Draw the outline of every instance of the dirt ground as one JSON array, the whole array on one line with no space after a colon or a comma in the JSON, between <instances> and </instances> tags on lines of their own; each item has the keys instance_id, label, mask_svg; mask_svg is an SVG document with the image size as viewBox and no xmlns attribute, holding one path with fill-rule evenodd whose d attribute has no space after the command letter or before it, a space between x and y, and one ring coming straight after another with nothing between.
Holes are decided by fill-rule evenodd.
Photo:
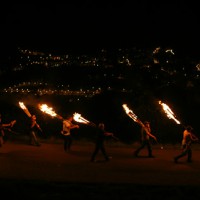
<instances>
[{"instance_id":1,"label":"dirt ground","mask_svg":"<svg viewBox=\"0 0 200 200\"><path fill-rule=\"evenodd\" d=\"M187 198L194 199L199 199L200 195L200 149L198 145L193 146L193 163L186 163L186 158L183 158L177 165L173 161L173 157L181 152L179 146L166 145L163 150L158 146L153 146L153 152L156 158L145 158L146 150L142 150L140 158L134 158L132 154L135 147L130 145L106 144L107 151L113 158L108 162L104 162L100 152L98 156L98 162L94 163L89 162L94 147L93 144L87 143L74 142L72 152L68 153L64 152L62 143L44 143L39 147L31 146L23 143L9 142L8 140L0 150L0 180L1 194L9 197L35 199L51 199L60 198L81 199L85 198L90 199L159 199L183 199Z\"/></svg>"}]
</instances>

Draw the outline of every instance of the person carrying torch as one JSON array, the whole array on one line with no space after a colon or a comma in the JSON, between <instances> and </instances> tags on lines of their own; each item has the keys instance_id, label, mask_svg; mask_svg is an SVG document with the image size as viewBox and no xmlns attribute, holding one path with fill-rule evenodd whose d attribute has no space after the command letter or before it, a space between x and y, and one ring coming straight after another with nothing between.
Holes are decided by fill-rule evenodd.
<instances>
[{"instance_id":1,"label":"person carrying torch","mask_svg":"<svg viewBox=\"0 0 200 200\"><path fill-rule=\"evenodd\" d=\"M157 141L157 139L153 134L152 136L151 131L150 122L146 121L145 120L144 124L139 121L137 122L142 125L141 130L141 144L139 148L135 150L134 155L136 157L138 157L141 150L145 148L146 147L148 151L148 157L152 158L154 157L152 153L152 148L150 140L150 138L152 138Z\"/></svg>"},{"instance_id":2,"label":"person carrying torch","mask_svg":"<svg viewBox=\"0 0 200 200\"><path fill-rule=\"evenodd\" d=\"M189 125L187 126L186 126L183 132L182 145L181 143L182 147L182 152L178 155L175 157L174 158L174 162L177 163L180 158L187 157L187 161L188 163L192 162L192 150L191 146L192 142L196 141L200 141L199 140L192 132L193 132L193 128Z\"/></svg>"},{"instance_id":3,"label":"person carrying torch","mask_svg":"<svg viewBox=\"0 0 200 200\"><path fill-rule=\"evenodd\" d=\"M40 143L36 135L36 131L39 130L41 133L42 131L42 130L40 126L37 122L36 119L36 115L32 114L34 115L31 115L30 120L29 132L30 138L30 145L39 146L40 146Z\"/></svg>"},{"instance_id":4,"label":"person carrying torch","mask_svg":"<svg viewBox=\"0 0 200 200\"><path fill-rule=\"evenodd\" d=\"M96 159L95 158L100 150L103 155L105 159L105 161L109 161L111 158L112 157L108 156L105 148L104 142L106 138L106 137L111 136L112 138L113 134L113 133L108 132L105 130L105 126L104 123L99 123L98 127L96 127L97 134L96 137L95 147L91 157L91 162L96 162Z\"/></svg>"},{"instance_id":5,"label":"person carrying torch","mask_svg":"<svg viewBox=\"0 0 200 200\"><path fill-rule=\"evenodd\" d=\"M128 108L127 104L123 104L122 106L128 116L134 120L137 123L141 126L141 144L139 148L134 152L134 156L137 157L138 157L139 152L146 147L147 147L148 153L148 157L155 157L152 154L152 148L150 140L150 138L153 138L157 143L157 139L152 133L151 135L151 131L150 122L146 121L143 123L133 111ZM162 146L161 149L163 148Z\"/></svg>"},{"instance_id":6,"label":"person carrying torch","mask_svg":"<svg viewBox=\"0 0 200 200\"><path fill-rule=\"evenodd\" d=\"M73 116L72 115L68 115L64 120L64 118L60 118L63 120L63 128L61 132L62 136L63 134L64 144L64 150L65 152L69 152L71 149L72 142L71 129L78 128L79 128L79 125L74 124L72 123L73 119Z\"/></svg>"}]
</instances>

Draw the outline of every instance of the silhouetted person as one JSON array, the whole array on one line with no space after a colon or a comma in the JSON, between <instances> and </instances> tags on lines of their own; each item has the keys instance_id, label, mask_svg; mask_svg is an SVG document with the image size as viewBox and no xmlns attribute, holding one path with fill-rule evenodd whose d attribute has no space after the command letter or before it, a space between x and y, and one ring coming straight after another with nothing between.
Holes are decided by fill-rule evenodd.
<instances>
[{"instance_id":1,"label":"silhouetted person","mask_svg":"<svg viewBox=\"0 0 200 200\"><path fill-rule=\"evenodd\" d=\"M4 138L5 134L4 130L7 128L12 128L13 126L16 122L16 120L14 120L7 124L3 124L2 121L2 117L0 113L0 147L2 147L4 143Z\"/></svg>"},{"instance_id":2,"label":"silhouetted person","mask_svg":"<svg viewBox=\"0 0 200 200\"><path fill-rule=\"evenodd\" d=\"M193 141L198 141L198 138L192 133L193 129L191 126L187 126L183 132L182 146L182 150L181 154L177 155L174 159L174 162L177 163L180 158L188 156L187 157L187 162L192 162L192 150L191 145Z\"/></svg>"},{"instance_id":3,"label":"silhouetted person","mask_svg":"<svg viewBox=\"0 0 200 200\"><path fill-rule=\"evenodd\" d=\"M99 123L99 124L96 130L96 137L95 148L93 153L91 157L91 162L95 162L96 160L95 158L100 150L103 155L105 159L105 161L109 161L111 157L108 156L106 151L105 149L104 142L107 136L113 136L113 133L108 132L105 130L105 126L104 123Z\"/></svg>"},{"instance_id":4,"label":"silhouetted person","mask_svg":"<svg viewBox=\"0 0 200 200\"><path fill-rule=\"evenodd\" d=\"M142 126L141 131L141 144L139 148L134 152L134 156L137 157L138 157L141 150L145 148L147 148L148 152L148 157L154 157L152 153L152 148L150 139L151 137L156 140L157 140L155 136L151 134L151 131L150 122L146 121L145 120L144 125L139 122Z\"/></svg>"},{"instance_id":5,"label":"silhouetted person","mask_svg":"<svg viewBox=\"0 0 200 200\"><path fill-rule=\"evenodd\" d=\"M30 123L29 132L30 140L30 144L36 146L40 146L40 143L37 137L37 134L36 133L38 130L42 132L42 129L41 129L39 124L37 123L36 119L36 115L32 115L30 118Z\"/></svg>"}]
</instances>

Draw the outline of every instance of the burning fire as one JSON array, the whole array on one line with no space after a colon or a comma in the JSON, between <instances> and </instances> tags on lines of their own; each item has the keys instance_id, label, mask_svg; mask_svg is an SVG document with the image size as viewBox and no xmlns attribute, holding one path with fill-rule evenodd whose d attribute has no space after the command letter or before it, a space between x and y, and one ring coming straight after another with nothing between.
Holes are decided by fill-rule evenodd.
<instances>
[{"instance_id":1,"label":"burning fire","mask_svg":"<svg viewBox=\"0 0 200 200\"><path fill-rule=\"evenodd\" d=\"M28 115L26 116L31 117L31 115L27 108L24 104L23 102L19 102L19 105L22 110L23 108L23 111Z\"/></svg>"},{"instance_id":2,"label":"burning fire","mask_svg":"<svg viewBox=\"0 0 200 200\"><path fill-rule=\"evenodd\" d=\"M134 120L136 123L138 120L138 118L136 114L134 113L133 112L133 111L128 108L127 104L123 104L122 106L128 116Z\"/></svg>"},{"instance_id":3,"label":"burning fire","mask_svg":"<svg viewBox=\"0 0 200 200\"><path fill-rule=\"evenodd\" d=\"M175 115L174 114L167 104L163 103L160 101L159 100L159 104L163 107L164 112L166 113L168 118L171 119L172 119L178 124L180 124L180 121L176 119Z\"/></svg>"},{"instance_id":4,"label":"burning fire","mask_svg":"<svg viewBox=\"0 0 200 200\"><path fill-rule=\"evenodd\" d=\"M53 117L57 117L57 112L56 114L54 110L53 112L53 108L47 106L49 105L45 104L41 104L40 106L39 104L39 109L43 112L52 116Z\"/></svg>"},{"instance_id":5,"label":"burning fire","mask_svg":"<svg viewBox=\"0 0 200 200\"><path fill-rule=\"evenodd\" d=\"M73 114L73 119L78 122L86 124L90 124L90 121L87 120L80 115L82 114L76 113Z\"/></svg>"}]
</instances>

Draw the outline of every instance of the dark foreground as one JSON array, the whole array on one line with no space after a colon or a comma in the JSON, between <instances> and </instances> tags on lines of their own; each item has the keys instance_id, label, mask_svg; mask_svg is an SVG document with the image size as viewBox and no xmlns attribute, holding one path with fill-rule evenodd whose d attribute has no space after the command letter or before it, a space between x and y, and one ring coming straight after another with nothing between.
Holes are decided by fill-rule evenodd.
<instances>
[{"instance_id":1,"label":"dark foreground","mask_svg":"<svg viewBox=\"0 0 200 200\"><path fill-rule=\"evenodd\" d=\"M93 144L86 144L74 143L73 148L71 153L64 153L62 143L44 143L39 147L30 146L22 143L6 142L0 150L0 179L1 195L5 195L7 199L8 197L35 199L57 199L61 198L72 199L161 199L200 199L200 150L198 145L193 147L193 158L194 162L190 163L186 163L184 157L178 165L173 162L173 157L180 152L179 146L166 145L162 151L158 146L154 146L154 150L155 158L145 158L145 149L141 158L133 158L132 155L135 146L118 145L106 144L107 150L114 158L108 162L104 162L100 154L98 163L91 163L90 158L93 148Z\"/></svg>"}]
</instances>

